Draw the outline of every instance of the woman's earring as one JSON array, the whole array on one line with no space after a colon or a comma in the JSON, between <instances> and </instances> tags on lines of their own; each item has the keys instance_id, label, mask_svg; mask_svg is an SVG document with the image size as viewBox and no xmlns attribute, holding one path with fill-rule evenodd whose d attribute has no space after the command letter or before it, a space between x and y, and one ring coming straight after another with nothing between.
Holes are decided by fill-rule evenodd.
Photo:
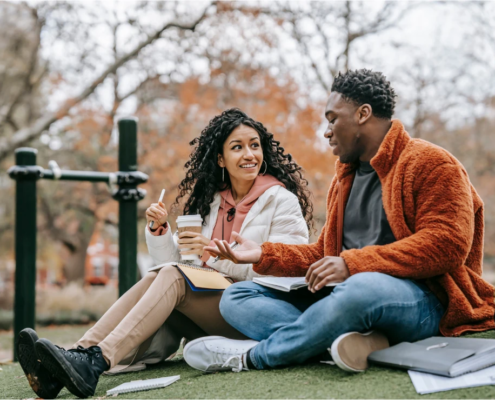
<instances>
[{"instance_id":1,"label":"woman's earring","mask_svg":"<svg viewBox=\"0 0 495 400\"><path fill-rule=\"evenodd\" d=\"M263 163L265 163L265 170L262 174L263 177L266 173L267 171L267 164L265 160L263 160ZM261 168L260 169L261 171Z\"/></svg>"},{"instance_id":2,"label":"woman's earring","mask_svg":"<svg viewBox=\"0 0 495 400\"><path fill-rule=\"evenodd\" d=\"M224 176L224 170L226 169L222 167L222 181L224 182L225 181Z\"/></svg>"}]
</instances>

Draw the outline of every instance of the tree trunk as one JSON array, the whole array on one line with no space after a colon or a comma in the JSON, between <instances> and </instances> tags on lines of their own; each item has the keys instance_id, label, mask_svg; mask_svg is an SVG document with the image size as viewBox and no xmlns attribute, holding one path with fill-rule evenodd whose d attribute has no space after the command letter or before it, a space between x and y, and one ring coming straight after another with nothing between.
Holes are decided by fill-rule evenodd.
<instances>
[{"instance_id":1,"label":"tree trunk","mask_svg":"<svg viewBox=\"0 0 495 400\"><path fill-rule=\"evenodd\" d=\"M82 232L78 232L79 236L77 240L78 244L74 252L71 252L68 258L64 267L64 274L66 279L69 284L69 282L78 281L83 283L85 276L85 263L87 254L87 250L96 225L94 218L91 223L91 229L86 229Z\"/></svg>"}]
</instances>

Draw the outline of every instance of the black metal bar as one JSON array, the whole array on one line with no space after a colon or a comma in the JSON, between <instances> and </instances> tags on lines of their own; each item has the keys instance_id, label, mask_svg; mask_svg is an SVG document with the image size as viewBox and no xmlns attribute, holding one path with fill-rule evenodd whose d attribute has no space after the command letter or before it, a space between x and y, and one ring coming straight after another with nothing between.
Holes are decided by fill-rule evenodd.
<instances>
[{"instance_id":1,"label":"black metal bar","mask_svg":"<svg viewBox=\"0 0 495 400\"><path fill-rule=\"evenodd\" d=\"M43 173L42 179L55 180L83 181L96 182L104 182L109 183L111 173L98 172L84 171L80 171L60 170L61 174L58 178L52 170L48 170L44 169L42 173Z\"/></svg>"},{"instance_id":2,"label":"black metal bar","mask_svg":"<svg viewBox=\"0 0 495 400\"><path fill-rule=\"evenodd\" d=\"M14 319L14 361L18 360L17 347L17 342L20 330L29 327L35 329L35 294L36 272L36 182L39 177L36 173L29 173L16 176L15 245L15 255L16 259L15 280ZM15 153L16 162L17 166L35 166L37 150L32 148L18 148Z\"/></svg>"},{"instance_id":3,"label":"black metal bar","mask_svg":"<svg viewBox=\"0 0 495 400\"><path fill-rule=\"evenodd\" d=\"M12 179L30 177L38 179L57 180L103 182L117 184L129 184L136 185L147 182L148 178L148 175L138 171L107 173L103 172L83 171L61 170L56 171L49 169L44 169L38 166L13 166L8 171L8 173Z\"/></svg>"},{"instance_id":4,"label":"black metal bar","mask_svg":"<svg viewBox=\"0 0 495 400\"><path fill-rule=\"evenodd\" d=\"M125 178L119 180L119 191L113 195L119 202L119 295L121 296L137 282L137 202L144 197L145 193L142 189L137 188L138 180ZM120 173L130 172L135 173L137 170L137 119L131 118L118 120L119 136L119 169Z\"/></svg>"}]
</instances>

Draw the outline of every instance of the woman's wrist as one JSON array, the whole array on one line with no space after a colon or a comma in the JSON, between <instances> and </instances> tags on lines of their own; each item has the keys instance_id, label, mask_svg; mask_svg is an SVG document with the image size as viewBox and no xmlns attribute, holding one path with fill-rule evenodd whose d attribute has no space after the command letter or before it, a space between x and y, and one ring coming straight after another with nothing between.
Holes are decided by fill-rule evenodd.
<instances>
[{"instance_id":1,"label":"woman's wrist","mask_svg":"<svg viewBox=\"0 0 495 400\"><path fill-rule=\"evenodd\" d=\"M153 228L151 228L150 224L148 224L148 228L150 231L150 232L154 233L159 229L162 227L166 229L167 229L168 225L168 223L166 220L162 225L156 226L156 224L153 225Z\"/></svg>"}]
</instances>

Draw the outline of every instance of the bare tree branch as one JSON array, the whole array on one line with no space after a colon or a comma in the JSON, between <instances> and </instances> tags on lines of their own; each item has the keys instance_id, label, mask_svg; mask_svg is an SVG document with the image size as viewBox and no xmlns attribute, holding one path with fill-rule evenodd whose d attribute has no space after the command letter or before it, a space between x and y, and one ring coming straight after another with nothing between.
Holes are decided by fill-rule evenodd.
<instances>
[{"instance_id":1,"label":"bare tree branch","mask_svg":"<svg viewBox=\"0 0 495 400\"><path fill-rule=\"evenodd\" d=\"M14 112L24 95L26 95L36 84L33 77L37 67L40 44L41 31L45 22L39 18L36 9L29 8L35 21L35 40L29 62L29 66L27 71L17 93L4 113L0 120L0 126L6 123L10 124L17 131L17 125L13 119Z\"/></svg>"},{"instance_id":2,"label":"bare tree branch","mask_svg":"<svg viewBox=\"0 0 495 400\"><path fill-rule=\"evenodd\" d=\"M11 115L7 115L3 123L6 124L10 125L14 130L15 131L17 131L19 128L17 124L13 119Z\"/></svg>"},{"instance_id":3,"label":"bare tree branch","mask_svg":"<svg viewBox=\"0 0 495 400\"><path fill-rule=\"evenodd\" d=\"M4 232L11 231L14 227L12 222L7 222L0 225L0 237Z\"/></svg>"},{"instance_id":4,"label":"bare tree branch","mask_svg":"<svg viewBox=\"0 0 495 400\"><path fill-rule=\"evenodd\" d=\"M332 7L330 12L326 3L320 3L323 7L311 7L311 11L295 11L285 8L280 11L286 20L290 21L294 28L291 34L299 44L302 52L309 62L316 75L316 79L326 91L330 90L331 84L321 73L322 68L328 70L331 76L335 76L340 66L346 71L349 67L349 58L353 43L360 38L378 33L397 26L400 21L411 9L421 4L415 4L409 5L394 15L393 11L398 7L396 3L388 2L381 8L376 16L366 23L360 20L357 24L360 28L356 30L352 25L360 16L351 1L347 1L340 7ZM344 26L343 31L344 38L339 47L343 46L342 50L332 62L330 57L331 43L330 38L324 28L328 22L327 17L331 13L335 19L342 21ZM303 17L308 18L312 21L316 29L316 34L321 40L323 44L322 49L325 56L318 60L311 53L308 41L311 37L302 34L295 23ZM272 15L276 16L278 12L274 11Z\"/></svg>"},{"instance_id":5,"label":"bare tree branch","mask_svg":"<svg viewBox=\"0 0 495 400\"><path fill-rule=\"evenodd\" d=\"M324 50L326 66L329 71L330 71L332 76L334 76L337 74L337 70L330 64L330 53L329 55L330 47L330 43L327 36L324 33L323 28L319 21L315 21L315 25L324 43Z\"/></svg>"},{"instance_id":6,"label":"bare tree branch","mask_svg":"<svg viewBox=\"0 0 495 400\"><path fill-rule=\"evenodd\" d=\"M138 55L141 50L160 38L164 31L171 28L194 31L199 23L205 19L209 7L206 7L202 15L191 24L181 24L176 22L172 22L167 24L148 37L131 51L118 59L110 66L76 97L68 100L56 111L40 118L30 126L19 130L8 140L4 139L0 144L0 162L2 161L18 147L24 145L39 136L56 121L67 115L73 107L85 99L94 92L97 87L110 75L114 73L123 65Z\"/></svg>"},{"instance_id":7,"label":"bare tree branch","mask_svg":"<svg viewBox=\"0 0 495 400\"><path fill-rule=\"evenodd\" d=\"M326 91L330 91L330 87L320 72L318 66L316 62L311 55L310 50L307 43L305 39L297 27L296 21L294 20L292 21L294 30L293 37L298 41L301 46L304 53L308 59L311 64L311 66L315 73L318 80L322 86Z\"/></svg>"},{"instance_id":8,"label":"bare tree branch","mask_svg":"<svg viewBox=\"0 0 495 400\"><path fill-rule=\"evenodd\" d=\"M62 230L55 226L54 222L55 218L53 214L45 196L39 196L40 202L41 210L45 217L44 219L46 224L43 228L46 229L53 238L54 239L61 242L71 253L75 253L77 249L78 245L72 241L69 240L66 232Z\"/></svg>"}]
</instances>

